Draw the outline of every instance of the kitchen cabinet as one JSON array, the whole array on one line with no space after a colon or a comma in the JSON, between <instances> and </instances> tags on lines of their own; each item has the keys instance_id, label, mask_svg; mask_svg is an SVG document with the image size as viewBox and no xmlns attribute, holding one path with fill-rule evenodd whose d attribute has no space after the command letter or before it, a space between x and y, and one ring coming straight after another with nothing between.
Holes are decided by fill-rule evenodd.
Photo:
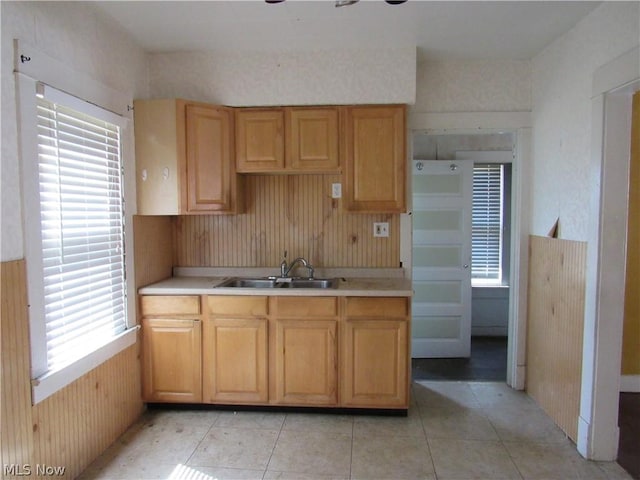
<instances>
[{"instance_id":1,"label":"kitchen cabinet","mask_svg":"<svg viewBox=\"0 0 640 480\"><path fill-rule=\"evenodd\" d=\"M142 315L142 377L144 402L201 403L234 405L366 408L401 410L408 408L410 371L409 349L410 297L376 297L256 294L252 295L145 295L140 296L140 311Z\"/></svg>"},{"instance_id":2,"label":"kitchen cabinet","mask_svg":"<svg viewBox=\"0 0 640 480\"><path fill-rule=\"evenodd\" d=\"M383 297L379 298L347 297L346 302L341 345L341 405L347 407L401 407L408 408L409 352L408 335L409 313L409 300L403 297Z\"/></svg>"},{"instance_id":3,"label":"kitchen cabinet","mask_svg":"<svg viewBox=\"0 0 640 480\"><path fill-rule=\"evenodd\" d=\"M285 109L286 157L286 167L290 170L300 172L336 172L340 170L339 154L338 125L339 117L337 108L333 107L289 107Z\"/></svg>"},{"instance_id":4,"label":"kitchen cabinet","mask_svg":"<svg viewBox=\"0 0 640 480\"><path fill-rule=\"evenodd\" d=\"M338 405L337 374L337 347L338 301L337 297L271 297L274 307L271 366L271 381L272 403L278 404L297 405L333 406Z\"/></svg>"},{"instance_id":5,"label":"kitchen cabinet","mask_svg":"<svg viewBox=\"0 0 640 480\"><path fill-rule=\"evenodd\" d=\"M237 213L242 211L241 190L241 180L235 172L233 110L225 107L176 99L152 99L134 101L135 123L136 165L138 185L138 213L142 215L160 215Z\"/></svg>"},{"instance_id":6,"label":"kitchen cabinet","mask_svg":"<svg viewBox=\"0 0 640 480\"><path fill-rule=\"evenodd\" d=\"M267 365L268 311L268 296L207 296L208 315L203 324L203 398L205 403L266 403L268 399Z\"/></svg>"},{"instance_id":7,"label":"kitchen cabinet","mask_svg":"<svg viewBox=\"0 0 640 480\"><path fill-rule=\"evenodd\" d=\"M141 297L142 329L142 382L143 400L147 402L188 403L198 403L202 401L201 362L201 329L199 300L197 296L151 296Z\"/></svg>"},{"instance_id":8,"label":"kitchen cabinet","mask_svg":"<svg viewBox=\"0 0 640 480\"><path fill-rule=\"evenodd\" d=\"M271 109L239 109L235 111L236 127L236 163L237 171L241 173L270 172L278 171L284 169L284 112L280 109L269 108Z\"/></svg>"},{"instance_id":9,"label":"kitchen cabinet","mask_svg":"<svg viewBox=\"0 0 640 480\"><path fill-rule=\"evenodd\" d=\"M334 173L340 171L339 150L339 116L337 107L283 107L285 108L242 109L236 110L236 170L241 173Z\"/></svg>"},{"instance_id":10,"label":"kitchen cabinet","mask_svg":"<svg viewBox=\"0 0 640 480\"><path fill-rule=\"evenodd\" d=\"M343 159L345 167L345 184L343 188L344 208L349 211L367 213L400 213L406 211L406 144L407 140L406 129L406 107L401 105L383 106L355 106L344 108L344 120Z\"/></svg>"}]
</instances>

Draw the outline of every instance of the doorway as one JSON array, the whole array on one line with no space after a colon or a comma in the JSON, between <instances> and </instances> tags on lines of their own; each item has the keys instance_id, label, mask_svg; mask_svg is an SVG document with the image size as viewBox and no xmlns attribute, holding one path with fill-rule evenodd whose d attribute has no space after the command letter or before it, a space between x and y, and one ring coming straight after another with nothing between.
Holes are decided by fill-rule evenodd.
<instances>
[{"instance_id":1,"label":"doorway","mask_svg":"<svg viewBox=\"0 0 640 480\"><path fill-rule=\"evenodd\" d=\"M412 347L413 379L433 379L507 381L507 346L509 330L509 292L511 217L511 164L515 147L512 133L463 134L433 134L414 131L412 162L413 269L414 293ZM439 287L442 292L441 298L435 295ZM465 325L464 314L469 316Z\"/></svg>"}]
</instances>

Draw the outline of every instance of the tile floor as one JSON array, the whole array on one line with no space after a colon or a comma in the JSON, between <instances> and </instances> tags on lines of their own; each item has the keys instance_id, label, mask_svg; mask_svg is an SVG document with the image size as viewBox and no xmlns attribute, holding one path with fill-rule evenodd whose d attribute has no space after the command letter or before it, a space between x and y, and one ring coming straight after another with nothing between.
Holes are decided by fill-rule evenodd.
<instances>
[{"instance_id":1,"label":"tile floor","mask_svg":"<svg viewBox=\"0 0 640 480\"><path fill-rule=\"evenodd\" d=\"M627 479L631 478L617 463L593 462L584 460L565 436L527 395L512 390L503 383L483 382L417 381L412 384L412 403L407 417L268 412L240 412L208 410L150 410L83 473L81 479L187 479L191 480L230 479L466 479L587 479Z\"/></svg>"}]
</instances>

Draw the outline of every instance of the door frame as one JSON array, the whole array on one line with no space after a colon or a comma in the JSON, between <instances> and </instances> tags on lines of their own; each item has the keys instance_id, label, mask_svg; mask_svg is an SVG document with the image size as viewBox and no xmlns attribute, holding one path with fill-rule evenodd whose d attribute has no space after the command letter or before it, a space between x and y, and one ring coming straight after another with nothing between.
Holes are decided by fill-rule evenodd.
<instances>
[{"instance_id":1,"label":"door frame","mask_svg":"<svg viewBox=\"0 0 640 480\"><path fill-rule=\"evenodd\" d=\"M593 186L589 207L591 222L588 234L586 292L580 413L578 421L578 450L585 458L606 461L616 460L619 436L618 419L619 394L620 390L626 256L626 246L632 93L640 89L640 46L628 52L602 66L594 72L592 95L592 134L590 172Z\"/></svg>"},{"instance_id":2,"label":"door frame","mask_svg":"<svg viewBox=\"0 0 640 480\"><path fill-rule=\"evenodd\" d=\"M432 135L466 135L500 133L511 133L514 137L515 144L512 173L511 252L507 364L507 374L506 383L514 389L524 390L525 382L528 257L529 219L529 184L524 180L528 178L531 152L531 112L480 112L478 113L414 113L409 116L408 140L409 150L407 162L413 160L413 137L417 132ZM411 248L412 242L410 213L401 216L401 263L411 269ZM410 176L407 176L407 197L412 198ZM409 203L408 213L413 206Z\"/></svg>"}]
</instances>

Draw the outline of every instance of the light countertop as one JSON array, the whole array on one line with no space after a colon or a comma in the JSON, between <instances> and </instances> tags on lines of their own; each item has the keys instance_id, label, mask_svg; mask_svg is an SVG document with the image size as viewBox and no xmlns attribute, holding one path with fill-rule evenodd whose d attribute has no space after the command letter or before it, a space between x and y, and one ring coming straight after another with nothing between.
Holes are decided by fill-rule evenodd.
<instances>
[{"instance_id":1,"label":"light countertop","mask_svg":"<svg viewBox=\"0 0 640 480\"><path fill-rule=\"evenodd\" d=\"M410 279L401 277L391 272L384 277L361 271L353 271L367 276L354 277L331 275L315 276L319 278L338 278L337 287L328 289L312 288L258 288L216 287L231 277L248 277L255 278L268 275L255 275L262 272L250 272L254 274L237 274L243 272L206 272L199 270L192 272L182 270L174 273L173 277L157 282L139 289L138 293L142 295L258 295L281 296L399 296L412 297L412 287ZM203 273L236 273L233 275L197 275ZM337 273L352 273L342 271ZM323 273L335 273L328 271Z\"/></svg>"}]
</instances>

